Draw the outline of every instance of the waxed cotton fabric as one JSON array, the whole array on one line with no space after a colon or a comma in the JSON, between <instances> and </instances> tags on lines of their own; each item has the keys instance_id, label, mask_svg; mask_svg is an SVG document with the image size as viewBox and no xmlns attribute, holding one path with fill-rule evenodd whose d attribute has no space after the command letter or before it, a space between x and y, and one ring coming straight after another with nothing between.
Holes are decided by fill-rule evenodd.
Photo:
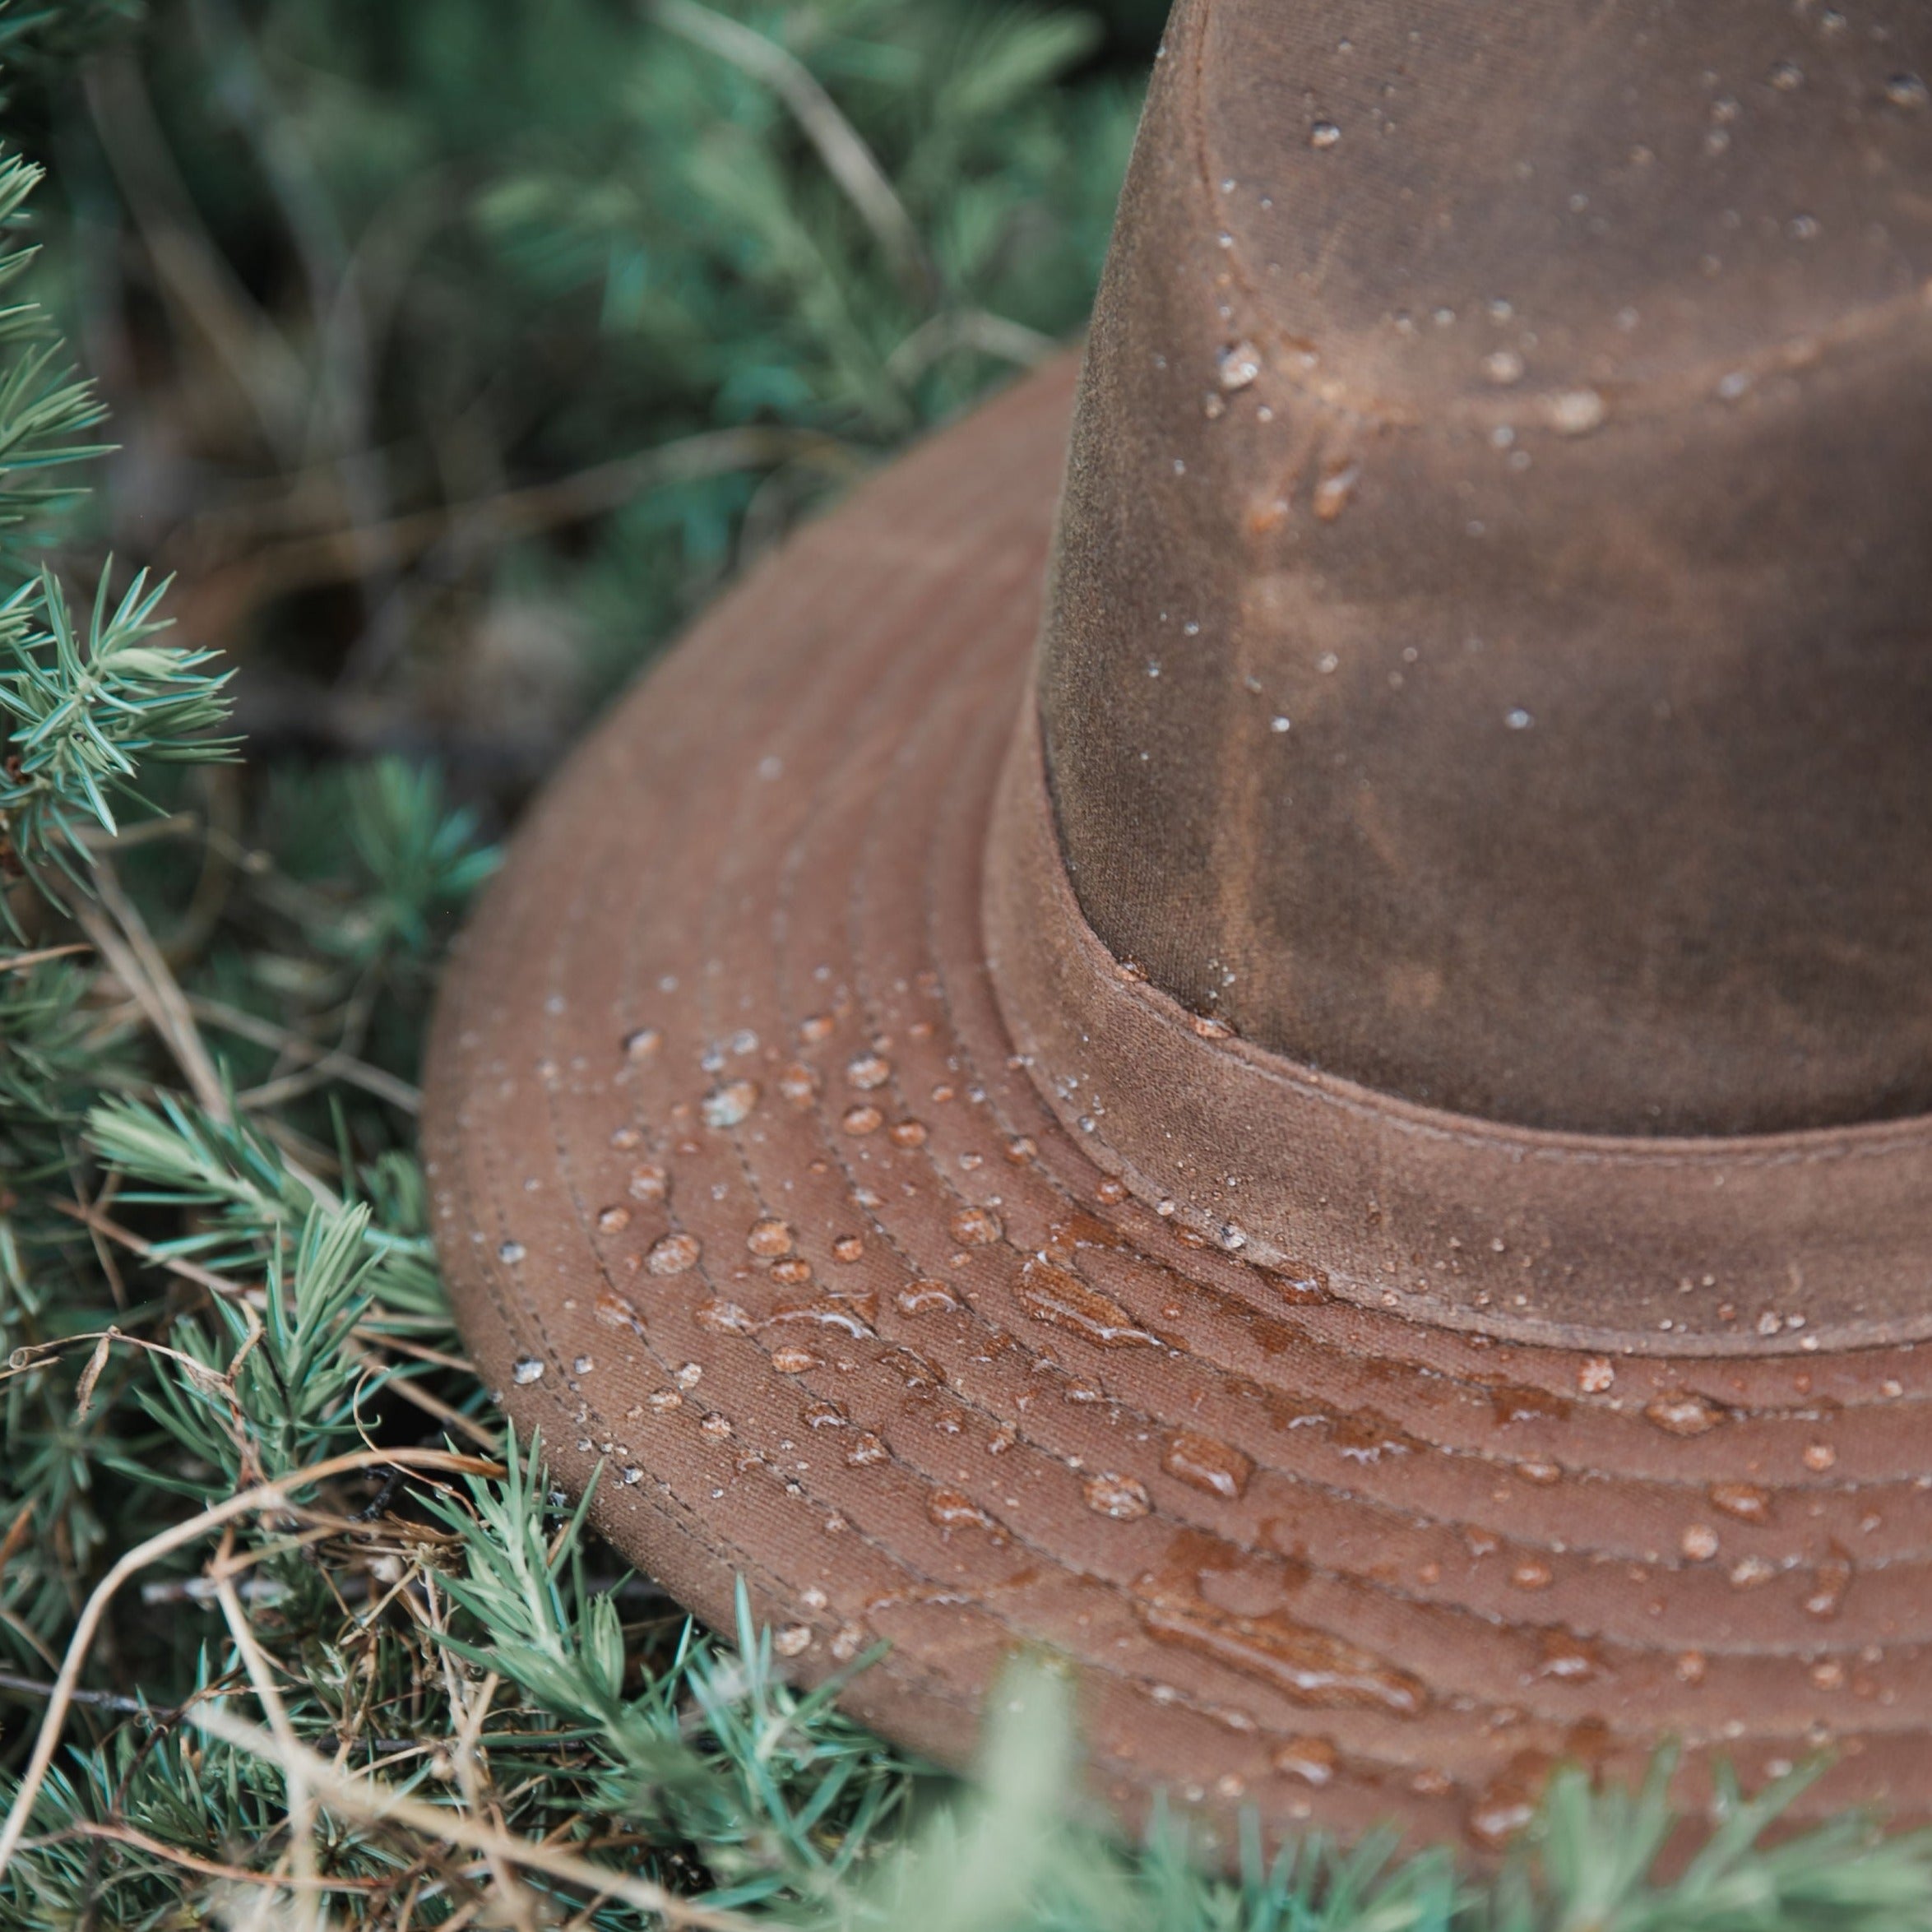
<instances>
[{"instance_id":1,"label":"waxed cotton fabric","mask_svg":"<svg viewBox=\"0 0 1932 1932\"><path fill-rule=\"evenodd\" d=\"M1340 1297L1316 1275L1255 1263L1131 1193L1043 1096L987 966L988 834L1024 722L1073 380L1059 364L918 451L753 574L602 725L538 805L460 947L433 1027L424 1132L438 1241L468 1346L567 1485L599 1484L594 1519L618 1546L710 1622L725 1626L740 1577L785 1666L814 1681L881 1639L892 1647L846 1693L856 1713L946 1763L962 1760L998 1664L1016 1644L1045 1646L1077 1667L1096 1791L1130 1817L1161 1787L1221 1831L1251 1801L1272 1831L1315 1820L1350 1833L1394 1815L1422 1835L1503 1843L1559 1758L1630 1774L1666 1733L1688 1742L1681 1794L1696 1802L1721 1755L1753 1782L1828 1744L1838 1754L1805 1809L1869 1799L1907 1820L1930 1812L1932 1357L1912 1345L1809 1351L1781 1330L1760 1354L1625 1353L1520 1342Z\"/></svg>"},{"instance_id":2,"label":"waxed cotton fabric","mask_svg":"<svg viewBox=\"0 0 1932 1932\"><path fill-rule=\"evenodd\" d=\"M1046 755L1069 880L1100 941L1184 1006L1295 1062L1420 1105L1527 1128L1620 1137L1768 1136L1932 1113L1932 10L1897 0L1851 13L1734 0L1570 7L1536 0L1214 0L1178 7L1155 76L1091 334L1039 683Z\"/></svg>"}]
</instances>

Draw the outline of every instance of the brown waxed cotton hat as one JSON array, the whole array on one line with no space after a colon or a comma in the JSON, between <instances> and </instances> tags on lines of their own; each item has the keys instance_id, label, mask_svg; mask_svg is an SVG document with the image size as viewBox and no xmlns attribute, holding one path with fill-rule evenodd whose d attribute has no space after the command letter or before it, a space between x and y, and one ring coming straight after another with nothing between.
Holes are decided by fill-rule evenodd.
<instances>
[{"instance_id":1,"label":"brown waxed cotton hat","mask_svg":"<svg viewBox=\"0 0 1932 1932\"><path fill-rule=\"evenodd\" d=\"M957 1762L1003 1655L1042 1646L1077 1666L1096 1786L1130 1816L1157 1786L1205 1813L1503 1841L1560 1758L1628 1776L1675 1734L1691 1805L1726 1758L1750 1782L1828 1746L1809 1812L1869 1800L1902 1822L1932 1816L1932 11L1891 0L1836 11L1744 0L1182 0L1156 71L1083 364L1058 363L924 445L757 570L602 725L539 804L461 948L435 1026L426 1128L440 1244L469 1346L567 1482L600 1481L595 1519L617 1545L714 1624L740 1577L801 1680L890 1642L846 1702L886 1733Z\"/></svg>"}]
</instances>

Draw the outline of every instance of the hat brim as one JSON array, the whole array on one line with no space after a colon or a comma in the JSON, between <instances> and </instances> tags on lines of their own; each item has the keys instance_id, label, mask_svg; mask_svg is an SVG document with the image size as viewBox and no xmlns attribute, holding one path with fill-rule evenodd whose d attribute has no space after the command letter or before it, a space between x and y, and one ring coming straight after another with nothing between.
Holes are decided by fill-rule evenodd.
<instances>
[{"instance_id":1,"label":"hat brim","mask_svg":"<svg viewBox=\"0 0 1932 1932\"><path fill-rule=\"evenodd\" d=\"M1681 1791L1694 1802L1721 1758L1752 1781L1828 1747L1837 1762L1803 1801L1808 1814L1860 1799L1911 1819L1930 1812L1932 1357L1908 1346L1769 1360L1615 1360L1491 1341L1293 1292L1125 1196L1045 1105L1006 1035L987 972L980 910L985 830L1025 691L1065 452L1074 368L1063 360L928 442L757 569L600 725L535 809L456 952L433 1025L424 1125L438 1243L462 1331L481 1370L568 1486L599 1480L593 1519L616 1545L708 1622L727 1626L739 1578L800 1679L821 1678L880 1638L892 1647L846 1693L856 1715L940 1762L961 1761L1000 1660L1017 1645L1043 1646L1077 1665L1096 1787L1129 1816L1160 1786L1221 1828L1249 1801L1280 1829L1313 1820L1347 1834L1394 1815L1429 1837L1506 1838L1550 1766L1566 1756L1629 1774L1666 1735L1688 1743Z\"/></svg>"}]
</instances>

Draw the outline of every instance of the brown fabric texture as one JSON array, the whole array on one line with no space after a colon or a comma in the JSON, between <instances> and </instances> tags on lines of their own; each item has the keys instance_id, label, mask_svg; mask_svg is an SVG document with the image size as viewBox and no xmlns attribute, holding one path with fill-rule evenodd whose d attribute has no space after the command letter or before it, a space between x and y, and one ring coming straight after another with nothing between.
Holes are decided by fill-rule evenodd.
<instances>
[{"instance_id":1,"label":"brown fabric texture","mask_svg":"<svg viewBox=\"0 0 1932 1932\"><path fill-rule=\"evenodd\" d=\"M1046 1101L1096 1162L1148 1204L1225 1249L1355 1302L1512 1340L1629 1353L1772 1355L1923 1338L1932 1332L1932 1119L1877 1121L1851 1128L1727 1139L1590 1136L1525 1129L1427 1108L1298 1064L1233 1035L1224 1022L1188 1010L1102 945L1082 918L1055 839L1037 730L1027 707L1000 788L989 846L985 934L1002 1013Z\"/></svg>"},{"instance_id":2,"label":"brown fabric texture","mask_svg":"<svg viewBox=\"0 0 1932 1932\"><path fill-rule=\"evenodd\" d=\"M468 1346L568 1485L600 1475L595 1520L623 1550L711 1622L726 1624L738 1575L790 1669L813 1680L880 1638L893 1647L848 1694L861 1716L949 1763L966 1754L991 1674L1016 1642L1045 1644L1078 1666L1097 1791L1131 1816L1161 1785L1220 1830L1250 1800L1274 1831L1313 1819L1350 1833L1394 1815L1423 1835L1500 1843L1559 1755L1629 1773L1666 1732L1688 1739L1682 1795L1695 1802L1721 1755L1752 1781L1828 1743L1840 1754L1808 1808L1869 1798L1905 1820L1930 1815L1932 1355L1912 1346L1673 1358L1516 1345L1346 1300L1225 1249L1131 1196L1048 1105L998 1011L980 921L994 800L1023 717L1073 382L1061 365L926 446L730 595L577 754L533 814L470 929L441 996L432 1045L424 1132L438 1241Z\"/></svg>"},{"instance_id":3,"label":"brown fabric texture","mask_svg":"<svg viewBox=\"0 0 1932 1932\"><path fill-rule=\"evenodd\" d=\"M1568 7L1532 0L1184 0L1159 64L1090 344L1041 679L1047 758L1073 888L1101 942L1185 1006L1293 1060L1421 1104L1531 1128L1626 1135L1770 1134L1932 1110L1932 11L1896 1L1849 14L1736 0Z\"/></svg>"},{"instance_id":4,"label":"brown fabric texture","mask_svg":"<svg viewBox=\"0 0 1932 1932\"><path fill-rule=\"evenodd\" d=\"M1926 455L1932 419L1932 109L1915 82L1930 15L1703 5L1183 0L1156 80L1082 378L1058 364L898 464L734 591L577 753L534 813L461 946L434 1022L424 1124L438 1242L468 1346L568 1484L598 1480L598 1526L702 1616L726 1624L740 1576L788 1667L811 1680L887 1639L848 1702L893 1736L957 1763L1003 1656L1042 1644L1078 1666L1096 1791L1131 1816L1162 1786L1219 1832L1251 1800L1272 1829L1380 1821L1500 1845L1559 1757L1629 1776L1673 1733L1693 1804L1723 1757L1751 1783L1825 1745L1837 1754L1807 1814L1857 1800L1932 1818L1932 764Z\"/></svg>"}]
</instances>

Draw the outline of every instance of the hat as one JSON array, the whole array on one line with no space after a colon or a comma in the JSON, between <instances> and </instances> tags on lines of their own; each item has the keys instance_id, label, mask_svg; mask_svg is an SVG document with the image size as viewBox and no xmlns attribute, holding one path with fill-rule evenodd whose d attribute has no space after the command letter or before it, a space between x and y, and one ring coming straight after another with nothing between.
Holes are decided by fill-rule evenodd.
<instances>
[{"instance_id":1,"label":"hat","mask_svg":"<svg viewBox=\"0 0 1932 1932\"><path fill-rule=\"evenodd\" d=\"M467 1345L608 1537L707 1620L727 1622L737 1579L801 1681L890 1645L845 1695L865 1721L943 1762L961 1760L1003 1656L1040 1646L1077 1669L1096 1788L1131 1816L1158 1786L1205 1815L1506 1841L1559 1759L1629 1774L1666 1735L1685 1741L1679 1795L1701 1802L1720 1758L1752 1783L1826 1748L1835 1763L1802 1802L1932 1814L1932 24L1917 7L1499 7L1465 0L1181 0L1157 66L1088 343L900 461L751 574L591 735L535 808L459 948L435 1023L424 1125L439 1243Z\"/></svg>"}]
</instances>

